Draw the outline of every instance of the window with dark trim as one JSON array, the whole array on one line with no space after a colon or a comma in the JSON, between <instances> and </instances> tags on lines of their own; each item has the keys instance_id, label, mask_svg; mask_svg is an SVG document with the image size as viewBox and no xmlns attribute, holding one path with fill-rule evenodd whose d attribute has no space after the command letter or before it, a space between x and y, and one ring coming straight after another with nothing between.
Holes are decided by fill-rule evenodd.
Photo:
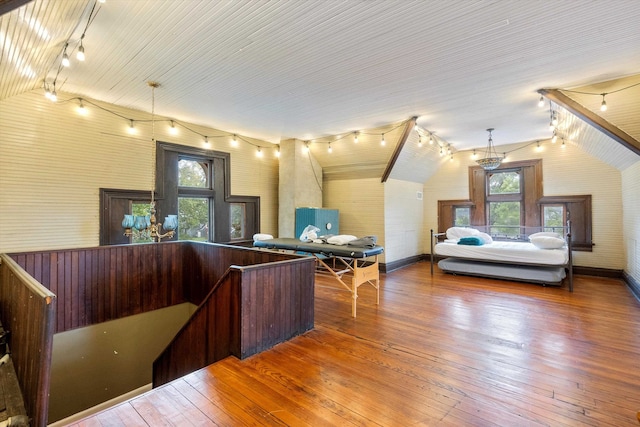
<instances>
[{"instance_id":1,"label":"window with dark trim","mask_svg":"<svg viewBox=\"0 0 640 427\"><path fill-rule=\"evenodd\" d=\"M158 142L156 146L156 198L157 217L162 218L169 214L178 213L179 217L178 233L174 240L204 240L224 243L249 241L253 235L259 231L260 223L260 198L256 196L235 196L230 194L230 154L222 152L201 149L174 144ZM148 203L150 196L149 191L106 189L100 189L100 245L132 243L130 239L123 235L121 224L124 213L130 213L135 203ZM241 227L241 233L232 230L240 224L234 223L233 212L241 207L244 221Z\"/></svg>"},{"instance_id":2,"label":"window with dark trim","mask_svg":"<svg viewBox=\"0 0 640 427\"><path fill-rule=\"evenodd\" d=\"M469 167L469 184L470 198L466 200L438 200L438 231L443 232L459 223L458 218L469 208L471 226L487 227L496 238L522 239L534 232L539 231L541 227L557 229L557 224L561 216L563 223L562 227L566 226L566 220L570 220L573 249L580 251L591 251L593 246L591 224L591 195L554 196L544 197L542 191L542 159L525 161L509 162L492 171L486 171L478 166Z\"/></svg>"}]
</instances>

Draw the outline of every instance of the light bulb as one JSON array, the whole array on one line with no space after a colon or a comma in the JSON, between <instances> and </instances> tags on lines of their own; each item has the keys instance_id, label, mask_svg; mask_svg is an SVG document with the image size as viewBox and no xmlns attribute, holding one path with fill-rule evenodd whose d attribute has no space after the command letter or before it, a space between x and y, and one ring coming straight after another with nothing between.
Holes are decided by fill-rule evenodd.
<instances>
[{"instance_id":1,"label":"light bulb","mask_svg":"<svg viewBox=\"0 0 640 427\"><path fill-rule=\"evenodd\" d=\"M130 134L135 134L136 132L134 125L134 124L133 120L130 120L130 123L128 128L127 131Z\"/></svg>"},{"instance_id":2,"label":"light bulb","mask_svg":"<svg viewBox=\"0 0 640 427\"><path fill-rule=\"evenodd\" d=\"M309 142L306 142L304 147L303 149L304 153L308 153L310 151Z\"/></svg>"},{"instance_id":3,"label":"light bulb","mask_svg":"<svg viewBox=\"0 0 640 427\"><path fill-rule=\"evenodd\" d=\"M332 149L331 144L330 142L328 145L328 153L332 153Z\"/></svg>"},{"instance_id":4,"label":"light bulb","mask_svg":"<svg viewBox=\"0 0 640 427\"><path fill-rule=\"evenodd\" d=\"M277 150L275 154L276 158L279 158L280 156L280 148L278 145Z\"/></svg>"},{"instance_id":5,"label":"light bulb","mask_svg":"<svg viewBox=\"0 0 640 427\"><path fill-rule=\"evenodd\" d=\"M45 90L45 96L47 99L51 99L52 94L50 90L47 87Z\"/></svg>"},{"instance_id":6,"label":"light bulb","mask_svg":"<svg viewBox=\"0 0 640 427\"><path fill-rule=\"evenodd\" d=\"M175 135L177 135L178 131L178 130L175 126L175 125L174 121L170 121L170 126L169 130L170 134Z\"/></svg>"},{"instance_id":7,"label":"light bulb","mask_svg":"<svg viewBox=\"0 0 640 427\"><path fill-rule=\"evenodd\" d=\"M236 134L234 134L231 141L231 144L233 147L237 147L238 145L237 137Z\"/></svg>"},{"instance_id":8,"label":"light bulb","mask_svg":"<svg viewBox=\"0 0 640 427\"><path fill-rule=\"evenodd\" d=\"M557 135L555 131L554 132L554 133L551 140L552 143L556 143L557 139Z\"/></svg>"},{"instance_id":9,"label":"light bulb","mask_svg":"<svg viewBox=\"0 0 640 427\"><path fill-rule=\"evenodd\" d=\"M77 52L76 57L79 61L85 61L85 57L84 48L82 44L82 42L79 47Z\"/></svg>"},{"instance_id":10,"label":"light bulb","mask_svg":"<svg viewBox=\"0 0 640 427\"><path fill-rule=\"evenodd\" d=\"M81 99L80 102L78 109L78 113L82 115L86 115L88 114L88 110L85 107Z\"/></svg>"},{"instance_id":11,"label":"light bulb","mask_svg":"<svg viewBox=\"0 0 640 427\"><path fill-rule=\"evenodd\" d=\"M52 102L56 102L57 100L57 95L55 89L51 94L50 99Z\"/></svg>"},{"instance_id":12,"label":"light bulb","mask_svg":"<svg viewBox=\"0 0 640 427\"><path fill-rule=\"evenodd\" d=\"M204 136L204 144L208 147L210 144L208 138L208 136Z\"/></svg>"},{"instance_id":13,"label":"light bulb","mask_svg":"<svg viewBox=\"0 0 640 427\"><path fill-rule=\"evenodd\" d=\"M538 102L538 107L544 107L544 99L542 95L541 95Z\"/></svg>"},{"instance_id":14,"label":"light bulb","mask_svg":"<svg viewBox=\"0 0 640 427\"><path fill-rule=\"evenodd\" d=\"M358 142L358 132L354 132L354 143L357 144Z\"/></svg>"},{"instance_id":15,"label":"light bulb","mask_svg":"<svg viewBox=\"0 0 640 427\"><path fill-rule=\"evenodd\" d=\"M563 137L561 147L562 148L564 149L565 147L565 141Z\"/></svg>"},{"instance_id":16,"label":"light bulb","mask_svg":"<svg viewBox=\"0 0 640 427\"><path fill-rule=\"evenodd\" d=\"M605 94L602 94L602 102L600 108L600 110L604 112L605 111L607 110L607 105L605 99Z\"/></svg>"},{"instance_id":17,"label":"light bulb","mask_svg":"<svg viewBox=\"0 0 640 427\"><path fill-rule=\"evenodd\" d=\"M477 158L477 154L475 149L474 149L471 157L473 158L471 159L475 159Z\"/></svg>"},{"instance_id":18,"label":"light bulb","mask_svg":"<svg viewBox=\"0 0 640 427\"><path fill-rule=\"evenodd\" d=\"M384 146L386 145L386 140L385 142L384 134L382 134L381 141L381 145Z\"/></svg>"},{"instance_id":19,"label":"light bulb","mask_svg":"<svg viewBox=\"0 0 640 427\"><path fill-rule=\"evenodd\" d=\"M256 156L258 157L262 157L263 153L262 152L261 147L257 147L257 148Z\"/></svg>"},{"instance_id":20,"label":"light bulb","mask_svg":"<svg viewBox=\"0 0 640 427\"><path fill-rule=\"evenodd\" d=\"M62 65L65 67L69 67L70 65L70 61L66 52L66 49L63 55L62 61Z\"/></svg>"},{"instance_id":21,"label":"light bulb","mask_svg":"<svg viewBox=\"0 0 640 427\"><path fill-rule=\"evenodd\" d=\"M433 141L434 143L433 139L432 134L430 134L429 139L429 144L432 145L433 145Z\"/></svg>"}]
</instances>

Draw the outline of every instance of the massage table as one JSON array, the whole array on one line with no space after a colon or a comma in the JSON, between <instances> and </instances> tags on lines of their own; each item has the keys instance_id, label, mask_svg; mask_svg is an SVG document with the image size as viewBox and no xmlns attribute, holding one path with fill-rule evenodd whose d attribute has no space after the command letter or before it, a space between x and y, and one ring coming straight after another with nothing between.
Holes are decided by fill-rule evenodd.
<instances>
[{"instance_id":1,"label":"massage table","mask_svg":"<svg viewBox=\"0 0 640 427\"><path fill-rule=\"evenodd\" d=\"M383 247L379 245L364 247L345 245L336 245L325 243L304 242L295 238L274 238L276 239L260 240L254 241L254 246L260 248L298 252L314 256L321 267L319 273L327 273L337 280L352 296L352 317L356 318L356 307L359 286L367 282L376 289L376 304L379 304L379 272L378 255L384 251ZM347 273L352 273L351 283L347 284L342 278ZM365 259L374 257L373 261Z\"/></svg>"}]
</instances>

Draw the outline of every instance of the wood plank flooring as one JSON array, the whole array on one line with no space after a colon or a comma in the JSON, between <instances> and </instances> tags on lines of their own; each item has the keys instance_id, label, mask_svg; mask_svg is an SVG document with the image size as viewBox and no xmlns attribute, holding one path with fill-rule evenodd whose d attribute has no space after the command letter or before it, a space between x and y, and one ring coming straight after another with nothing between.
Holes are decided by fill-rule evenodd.
<instances>
[{"instance_id":1,"label":"wood plank flooring","mask_svg":"<svg viewBox=\"0 0 640 427\"><path fill-rule=\"evenodd\" d=\"M242 361L232 357L76 423L72 426L218 425L333 426L639 426L636 415L640 408L640 303L621 281L576 275L572 294L567 289L450 275L438 272L431 278L428 263L419 263L382 276L380 305L376 307L374 288L361 286L357 319L350 318L350 294L337 287L331 278L316 276L315 328L302 336Z\"/></svg>"}]
</instances>

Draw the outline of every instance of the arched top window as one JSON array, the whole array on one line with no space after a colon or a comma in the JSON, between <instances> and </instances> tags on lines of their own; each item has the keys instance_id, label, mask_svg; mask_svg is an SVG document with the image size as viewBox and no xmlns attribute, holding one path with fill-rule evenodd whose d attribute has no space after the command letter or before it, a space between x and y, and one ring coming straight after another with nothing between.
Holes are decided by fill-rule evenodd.
<instances>
[{"instance_id":1,"label":"arched top window","mask_svg":"<svg viewBox=\"0 0 640 427\"><path fill-rule=\"evenodd\" d=\"M210 166L209 162L198 160L194 160L183 158L181 158L178 163L178 187L203 188L210 188L209 184L210 182Z\"/></svg>"}]
</instances>

